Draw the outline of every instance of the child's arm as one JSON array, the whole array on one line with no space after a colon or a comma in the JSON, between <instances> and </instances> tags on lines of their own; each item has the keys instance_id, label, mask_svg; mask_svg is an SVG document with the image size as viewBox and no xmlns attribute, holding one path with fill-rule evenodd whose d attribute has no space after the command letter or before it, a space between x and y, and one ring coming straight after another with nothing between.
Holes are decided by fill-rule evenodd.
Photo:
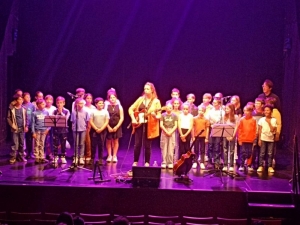
<instances>
[{"instance_id":1,"label":"child's arm","mask_svg":"<svg viewBox=\"0 0 300 225\"><path fill-rule=\"evenodd\" d=\"M164 126L162 119L160 122L160 127L165 134L168 135L169 135L169 134L165 127Z\"/></svg>"},{"instance_id":2,"label":"child's arm","mask_svg":"<svg viewBox=\"0 0 300 225\"><path fill-rule=\"evenodd\" d=\"M181 128L181 116L179 116L178 121L178 128L179 136L182 137L183 136Z\"/></svg>"},{"instance_id":3,"label":"child's arm","mask_svg":"<svg viewBox=\"0 0 300 225\"><path fill-rule=\"evenodd\" d=\"M96 129L97 134L98 133L100 133L105 129L106 129L107 126L109 122L109 116L107 111L107 115L104 123L99 129Z\"/></svg>"},{"instance_id":4,"label":"child's arm","mask_svg":"<svg viewBox=\"0 0 300 225\"><path fill-rule=\"evenodd\" d=\"M258 145L261 146L261 137L262 127L263 126L259 125L258 130Z\"/></svg>"},{"instance_id":5,"label":"child's arm","mask_svg":"<svg viewBox=\"0 0 300 225\"><path fill-rule=\"evenodd\" d=\"M89 123L94 130L97 130L98 129L94 123L93 118L93 117L92 115L89 121Z\"/></svg>"},{"instance_id":6,"label":"child's arm","mask_svg":"<svg viewBox=\"0 0 300 225\"><path fill-rule=\"evenodd\" d=\"M190 132L191 134L191 132L193 128L193 118L191 115L190 122L190 126L187 132L183 135L184 137L185 138Z\"/></svg>"},{"instance_id":7,"label":"child's arm","mask_svg":"<svg viewBox=\"0 0 300 225\"><path fill-rule=\"evenodd\" d=\"M266 118L266 122L267 122L270 128L270 130L272 133L276 133L276 123L275 126L272 125L271 120L273 118Z\"/></svg>"},{"instance_id":8,"label":"child's arm","mask_svg":"<svg viewBox=\"0 0 300 225\"><path fill-rule=\"evenodd\" d=\"M120 118L118 124L113 128L113 132L116 132L123 122L124 120L124 113L123 109L119 104L120 108Z\"/></svg>"},{"instance_id":9,"label":"child's arm","mask_svg":"<svg viewBox=\"0 0 300 225\"><path fill-rule=\"evenodd\" d=\"M13 124L12 117L12 113L10 109L9 108L7 115L7 121L10 127L14 130L16 130L16 128Z\"/></svg>"},{"instance_id":10,"label":"child's arm","mask_svg":"<svg viewBox=\"0 0 300 225\"><path fill-rule=\"evenodd\" d=\"M170 135L174 133L177 128L178 124L178 123L177 119L175 122L174 120L174 127L171 129L170 134Z\"/></svg>"}]
</instances>

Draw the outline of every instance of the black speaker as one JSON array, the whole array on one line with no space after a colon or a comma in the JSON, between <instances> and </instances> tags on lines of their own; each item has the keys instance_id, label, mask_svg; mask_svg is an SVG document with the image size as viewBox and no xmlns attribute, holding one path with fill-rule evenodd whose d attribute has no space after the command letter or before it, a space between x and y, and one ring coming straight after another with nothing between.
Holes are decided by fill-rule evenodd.
<instances>
[{"instance_id":1,"label":"black speaker","mask_svg":"<svg viewBox=\"0 0 300 225\"><path fill-rule=\"evenodd\" d=\"M136 166L132 167L132 183L133 187L151 187L155 188L159 187L160 181L161 172L161 168L159 167L141 167Z\"/></svg>"}]
</instances>

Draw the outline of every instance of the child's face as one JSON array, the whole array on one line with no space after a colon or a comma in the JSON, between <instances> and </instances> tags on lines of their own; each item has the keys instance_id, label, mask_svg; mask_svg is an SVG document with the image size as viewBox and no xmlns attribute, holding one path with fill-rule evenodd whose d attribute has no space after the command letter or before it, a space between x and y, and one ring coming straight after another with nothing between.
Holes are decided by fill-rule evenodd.
<instances>
[{"instance_id":1,"label":"child's face","mask_svg":"<svg viewBox=\"0 0 300 225\"><path fill-rule=\"evenodd\" d=\"M38 105L37 106L39 110L43 110L45 108L46 104L44 101Z\"/></svg>"},{"instance_id":2,"label":"child's face","mask_svg":"<svg viewBox=\"0 0 300 225\"><path fill-rule=\"evenodd\" d=\"M22 105L23 101L23 99L24 98L20 97L16 100L16 104L14 105L18 106Z\"/></svg>"},{"instance_id":3,"label":"child's face","mask_svg":"<svg viewBox=\"0 0 300 225\"><path fill-rule=\"evenodd\" d=\"M30 102L31 98L30 95L25 95L24 98L24 103L26 103Z\"/></svg>"},{"instance_id":4,"label":"child's face","mask_svg":"<svg viewBox=\"0 0 300 225\"><path fill-rule=\"evenodd\" d=\"M96 105L97 109L100 110L104 108L104 102L103 101L99 101Z\"/></svg>"},{"instance_id":5,"label":"child's face","mask_svg":"<svg viewBox=\"0 0 300 225\"><path fill-rule=\"evenodd\" d=\"M173 102L173 105L174 109L179 109L180 103L179 105L179 100L178 102L177 100Z\"/></svg>"},{"instance_id":6,"label":"child's face","mask_svg":"<svg viewBox=\"0 0 300 225\"><path fill-rule=\"evenodd\" d=\"M85 92L79 92L76 94L78 98L83 98L85 94Z\"/></svg>"},{"instance_id":7,"label":"child's face","mask_svg":"<svg viewBox=\"0 0 300 225\"><path fill-rule=\"evenodd\" d=\"M184 115L187 115L189 113L189 109L188 106L184 106L182 112L183 110Z\"/></svg>"},{"instance_id":8,"label":"child's face","mask_svg":"<svg viewBox=\"0 0 300 225\"><path fill-rule=\"evenodd\" d=\"M188 97L187 100L188 103L191 104L196 100L192 97Z\"/></svg>"},{"instance_id":9,"label":"child's face","mask_svg":"<svg viewBox=\"0 0 300 225\"><path fill-rule=\"evenodd\" d=\"M205 112L202 107L200 108L198 108L198 114L199 116L203 116Z\"/></svg>"},{"instance_id":10,"label":"child's face","mask_svg":"<svg viewBox=\"0 0 300 225\"><path fill-rule=\"evenodd\" d=\"M85 100L87 104L91 104L92 102L92 97L89 95L88 95Z\"/></svg>"},{"instance_id":11,"label":"child's face","mask_svg":"<svg viewBox=\"0 0 300 225\"><path fill-rule=\"evenodd\" d=\"M77 109L79 110L83 109L85 102L83 101L79 101L77 104Z\"/></svg>"},{"instance_id":12,"label":"child's face","mask_svg":"<svg viewBox=\"0 0 300 225\"><path fill-rule=\"evenodd\" d=\"M234 97L232 98L231 99L230 103L234 105L238 104L237 103L237 99Z\"/></svg>"},{"instance_id":13,"label":"child's face","mask_svg":"<svg viewBox=\"0 0 300 225\"><path fill-rule=\"evenodd\" d=\"M252 114L253 113L249 110L243 110L245 117L250 117Z\"/></svg>"},{"instance_id":14,"label":"child's face","mask_svg":"<svg viewBox=\"0 0 300 225\"><path fill-rule=\"evenodd\" d=\"M208 104L206 103L210 103L211 100L209 100L211 99L205 96L203 98L203 103Z\"/></svg>"},{"instance_id":15,"label":"child's face","mask_svg":"<svg viewBox=\"0 0 300 225\"><path fill-rule=\"evenodd\" d=\"M266 117L271 117L272 112L270 108L268 107L267 106L264 110L264 113Z\"/></svg>"},{"instance_id":16,"label":"child's face","mask_svg":"<svg viewBox=\"0 0 300 225\"><path fill-rule=\"evenodd\" d=\"M62 109L64 107L65 103L64 101L60 100L58 101L56 101L56 105L58 109Z\"/></svg>"},{"instance_id":17,"label":"child's face","mask_svg":"<svg viewBox=\"0 0 300 225\"><path fill-rule=\"evenodd\" d=\"M115 104L117 99L115 95L110 95L109 101L110 99L111 104Z\"/></svg>"},{"instance_id":18,"label":"child's face","mask_svg":"<svg viewBox=\"0 0 300 225\"><path fill-rule=\"evenodd\" d=\"M176 98L174 97L178 98L179 97L179 93L177 92L172 92L171 95L172 98Z\"/></svg>"},{"instance_id":19,"label":"child's face","mask_svg":"<svg viewBox=\"0 0 300 225\"><path fill-rule=\"evenodd\" d=\"M35 97L36 100L41 99L43 99L43 93L38 93Z\"/></svg>"},{"instance_id":20,"label":"child's face","mask_svg":"<svg viewBox=\"0 0 300 225\"><path fill-rule=\"evenodd\" d=\"M213 106L215 109L219 109L220 107L220 106L217 100L214 100L213 102Z\"/></svg>"},{"instance_id":21,"label":"child's face","mask_svg":"<svg viewBox=\"0 0 300 225\"><path fill-rule=\"evenodd\" d=\"M173 108L171 104L168 104L166 107L166 111L167 113L171 113Z\"/></svg>"},{"instance_id":22,"label":"child's face","mask_svg":"<svg viewBox=\"0 0 300 225\"><path fill-rule=\"evenodd\" d=\"M262 109L262 103L259 101L255 101L255 109L260 109L258 110Z\"/></svg>"},{"instance_id":23,"label":"child's face","mask_svg":"<svg viewBox=\"0 0 300 225\"><path fill-rule=\"evenodd\" d=\"M227 105L225 108L225 112L226 114L230 114L231 110Z\"/></svg>"},{"instance_id":24,"label":"child's face","mask_svg":"<svg viewBox=\"0 0 300 225\"><path fill-rule=\"evenodd\" d=\"M52 98L48 98L44 101L46 101L46 107L51 107L53 104L53 99Z\"/></svg>"}]
</instances>

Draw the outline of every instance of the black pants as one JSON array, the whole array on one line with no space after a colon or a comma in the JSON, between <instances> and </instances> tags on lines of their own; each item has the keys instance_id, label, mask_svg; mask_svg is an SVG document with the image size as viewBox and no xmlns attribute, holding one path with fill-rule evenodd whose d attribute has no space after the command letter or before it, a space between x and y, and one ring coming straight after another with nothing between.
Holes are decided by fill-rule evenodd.
<instances>
[{"instance_id":1,"label":"black pants","mask_svg":"<svg viewBox=\"0 0 300 225\"><path fill-rule=\"evenodd\" d=\"M29 130L25 133L26 149L28 156L29 157L33 150L33 144L32 146L33 141L32 134L32 129L30 128L27 129Z\"/></svg>"},{"instance_id":2,"label":"black pants","mask_svg":"<svg viewBox=\"0 0 300 225\"><path fill-rule=\"evenodd\" d=\"M102 133L98 133L93 129L92 128L90 132L91 144L91 158L94 159L96 154L96 149L98 145L98 158L101 159L103 158L104 142L105 142L106 134L107 133L106 129L101 132Z\"/></svg>"},{"instance_id":3,"label":"black pants","mask_svg":"<svg viewBox=\"0 0 300 225\"><path fill-rule=\"evenodd\" d=\"M148 139L147 136L147 130L148 124L146 123L144 124L143 124L139 127L135 129L135 135L134 154L134 162L138 162L139 160L140 155L142 146L144 147L145 151L145 163L150 163L151 151L151 147L152 139ZM143 131L144 129L144 133Z\"/></svg>"},{"instance_id":4,"label":"black pants","mask_svg":"<svg viewBox=\"0 0 300 225\"><path fill-rule=\"evenodd\" d=\"M203 163L204 163L205 151L205 137L200 137L196 138L194 145L194 150L196 155L199 156L200 156L200 162ZM197 157L195 157L195 162L197 161Z\"/></svg>"},{"instance_id":5,"label":"black pants","mask_svg":"<svg viewBox=\"0 0 300 225\"><path fill-rule=\"evenodd\" d=\"M58 154L59 145L60 143L61 151L61 156L65 156L66 152L66 147L67 135L69 134L65 133L58 133L54 132L53 135L53 144L54 152L54 156L57 156Z\"/></svg>"},{"instance_id":6,"label":"black pants","mask_svg":"<svg viewBox=\"0 0 300 225\"><path fill-rule=\"evenodd\" d=\"M191 133L190 133L186 136L185 140L187 141L183 142L180 137L179 140L179 152L178 159L180 159L182 155L183 154L187 153L190 149ZM182 134L184 135L188 130L189 129L180 129L182 130Z\"/></svg>"}]
</instances>

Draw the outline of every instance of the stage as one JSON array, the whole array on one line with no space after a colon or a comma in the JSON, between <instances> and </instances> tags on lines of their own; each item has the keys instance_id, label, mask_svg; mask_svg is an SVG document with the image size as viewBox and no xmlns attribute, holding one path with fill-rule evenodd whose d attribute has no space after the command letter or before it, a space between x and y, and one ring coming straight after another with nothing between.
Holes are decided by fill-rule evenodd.
<instances>
[{"instance_id":1,"label":"stage","mask_svg":"<svg viewBox=\"0 0 300 225\"><path fill-rule=\"evenodd\" d=\"M1 193L0 202L0 211L53 212L62 212L62 211L91 213L130 214L136 215L140 214L205 216L239 218L245 218L255 216L266 216L281 217L292 216L291 211L280 211L284 215L279 215L274 207L257 210L249 210L249 203L252 198L256 202L271 204L293 204L292 184L289 182L292 176L292 152L285 150L278 151L276 157L276 169L274 175L265 171L259 175L256 171L250 172L241 172L234 170L237 175L233 178L225 174L221 180L220 175L210 176L208 170L191 169L188 175L192 183L179 183L174 180L178 177L173 174L173 170L167 169L161 169L159 188L139 187L133 187L128 171L132 170L133 151L122 148L118 151L118 163L106 163L100 167L103 173L103 179L110 181L100 183L87 179L93 176L93 171L79 169L62 172L63 169L68 168L71 164L71 149L67 153L68 164L55 167L51 164L35 164L33 158L26 162L20 162L10 165L8 161L9 145L4 145L1 151L0 169L3 173L0 177L0 189ZM151 164L156 160L160 166L160 150L154 142L151 159ZM93 166L87 166L83 167L93 170ZM143 166L140 161L139 166Z\"/></svg>"}]
</instances>

